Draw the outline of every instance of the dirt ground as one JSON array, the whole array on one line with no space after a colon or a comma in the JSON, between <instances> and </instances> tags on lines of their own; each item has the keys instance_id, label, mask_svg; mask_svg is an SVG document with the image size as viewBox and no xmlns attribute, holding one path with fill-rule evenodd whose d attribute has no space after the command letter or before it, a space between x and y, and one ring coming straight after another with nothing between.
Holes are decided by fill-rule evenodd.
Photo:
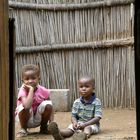
<instances>
[{"instance_id":1,"label":"dirt ground","mask_svg":"<svg viewBox=\"0 0 140 140\"><path fill-rule=\"evenodd\" d=\"M101 131L100 133L96 135L92 135L89 140L137 140L136 135L136 114L135 109L103 109L103 117L101 120ZM58 124L60 129L66 128L70 123L70 112L55 112L55 120ZM30 134L26 137L22 138L15 138L15 140L31 140L35 139L42 140L53 140L53 137L50 135L42 135L38 133L39 131L39 126L38 128L32 129L29 130ZM20 128L19 126L16 122L15 125L15 134ZM67 138L66 140L72 140L72 136L71 138Z\"/></svg>"}]
</instances>

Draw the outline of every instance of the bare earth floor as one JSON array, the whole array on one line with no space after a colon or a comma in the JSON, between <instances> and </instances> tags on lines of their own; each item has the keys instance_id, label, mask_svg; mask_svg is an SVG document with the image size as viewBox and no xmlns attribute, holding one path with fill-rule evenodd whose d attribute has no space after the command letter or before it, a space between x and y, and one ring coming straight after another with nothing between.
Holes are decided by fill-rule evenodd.
<instances>
[{"instance_id":1,"label":"bare earth floor","mask_svg":"<svg viewBox=\"0 0 140 140\"><path fill-rule=\"evenodd\" d=\"M96 135L92 135L89 140L137 140L136 135L136 113L135 109L104 109L103 112L103 117L101 121L101 131L100 133ZM40 140L54 140L52 136L50 135L42 135L38 133L39 131L39 126L38 128L32 129L29 130L30 134L26 137L22 138L15 138L15 140L31 140L35 139ZM57 122L60 129L66 128L70 123L70 112L56 112L54 118L55 116L55 121ZM15 134L20 129L19 124L15 123ZM66 140L72 140L72 136L71 138L67 138Z\"/></svg>"}]
</instances>

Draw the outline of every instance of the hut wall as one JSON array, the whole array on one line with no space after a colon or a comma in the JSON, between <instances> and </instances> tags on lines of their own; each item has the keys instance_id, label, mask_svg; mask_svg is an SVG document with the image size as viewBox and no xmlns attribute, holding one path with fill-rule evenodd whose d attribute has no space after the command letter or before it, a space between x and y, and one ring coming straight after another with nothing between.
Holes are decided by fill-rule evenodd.
<instances>
[{"instance_id":1,"label":"hut wall","mask_svg":"<svg viewBox=\"0 0 140 140\"><path fill-rule=\"evenodd\" d=\"M62 89L66 88L70 89L70 104L79 96L77 89L77 81L80 76L87 74L91 75L95 78L96 86L96 94L101 100L104 107L112 107L110 108L119 107L128 108L135 107L135 90L134 57L134 38L133 29L134 17L133 10L134 12L133 0L103 0L98 1L88 0L25 0L9 0L9 16L15 18L16 32L16 58L15 62L16 80L16 88L20 87L21 83L20 70L23 65L31 63L38 64L41 70L41 79L40 83L46 87L52 89L62 88Z\"/></svg>"}]
</instances>

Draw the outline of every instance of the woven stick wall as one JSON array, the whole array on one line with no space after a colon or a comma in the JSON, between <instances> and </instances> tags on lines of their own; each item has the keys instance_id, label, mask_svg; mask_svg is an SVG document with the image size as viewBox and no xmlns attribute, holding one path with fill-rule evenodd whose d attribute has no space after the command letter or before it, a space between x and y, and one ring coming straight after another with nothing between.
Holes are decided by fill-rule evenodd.
<instances>
[{"instance_id":1,"label":"woven stick wall","mask_svg":"<svg viewBox=\"0 0 140 140\"><path fill-rule=\"evenodd\" d=\"M134 65L134 50L133 25L134 19L133 10L133 0L105 0L103 1L83 0L26 0L15 1L9 0L9 9L10 17L15 17L16 31L16 84L19 88L21 84L20 72L21 68L24 64L34 63L39 65L41 70L41 79L40 83L48 88L70 88L70 99L71 104L80 95L77 91L77 81L79 77L88 74L94 76L96 83L96 94L101 100L104 107L135 107L135 88Z\"/></svg>"}]
</instances>

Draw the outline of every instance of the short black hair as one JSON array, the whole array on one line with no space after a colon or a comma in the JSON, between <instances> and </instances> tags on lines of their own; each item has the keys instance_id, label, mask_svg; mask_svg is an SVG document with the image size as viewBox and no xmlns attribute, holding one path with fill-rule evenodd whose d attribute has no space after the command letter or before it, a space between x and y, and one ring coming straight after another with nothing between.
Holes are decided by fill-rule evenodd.
<instances>
[{"instance_id":1,"label":"short black hair","mask_svg":"<svg viewBox=\"0 0 140 140\"><path fill-rule=\"evenodd\" d=\"M22 77L24 73L29 70L33 70L39 77L40 71L40 70L38 66L34 64L27 64L26 66L25 64L22 68L22 72L21 70Z\"/></svg>"},{"instance_id":2,"label":"short black hair","mask_svg":"<svg viewBox=\"0 0 140 140\"><path fill-rule=\"evenodd\" d=\"M96 79L92 78L92 76L87 75L80 77L79 81L80 80L83 79L86 79L92 82L94 87L95 87L95 80Z\"/></svg>"}]
</instances>

